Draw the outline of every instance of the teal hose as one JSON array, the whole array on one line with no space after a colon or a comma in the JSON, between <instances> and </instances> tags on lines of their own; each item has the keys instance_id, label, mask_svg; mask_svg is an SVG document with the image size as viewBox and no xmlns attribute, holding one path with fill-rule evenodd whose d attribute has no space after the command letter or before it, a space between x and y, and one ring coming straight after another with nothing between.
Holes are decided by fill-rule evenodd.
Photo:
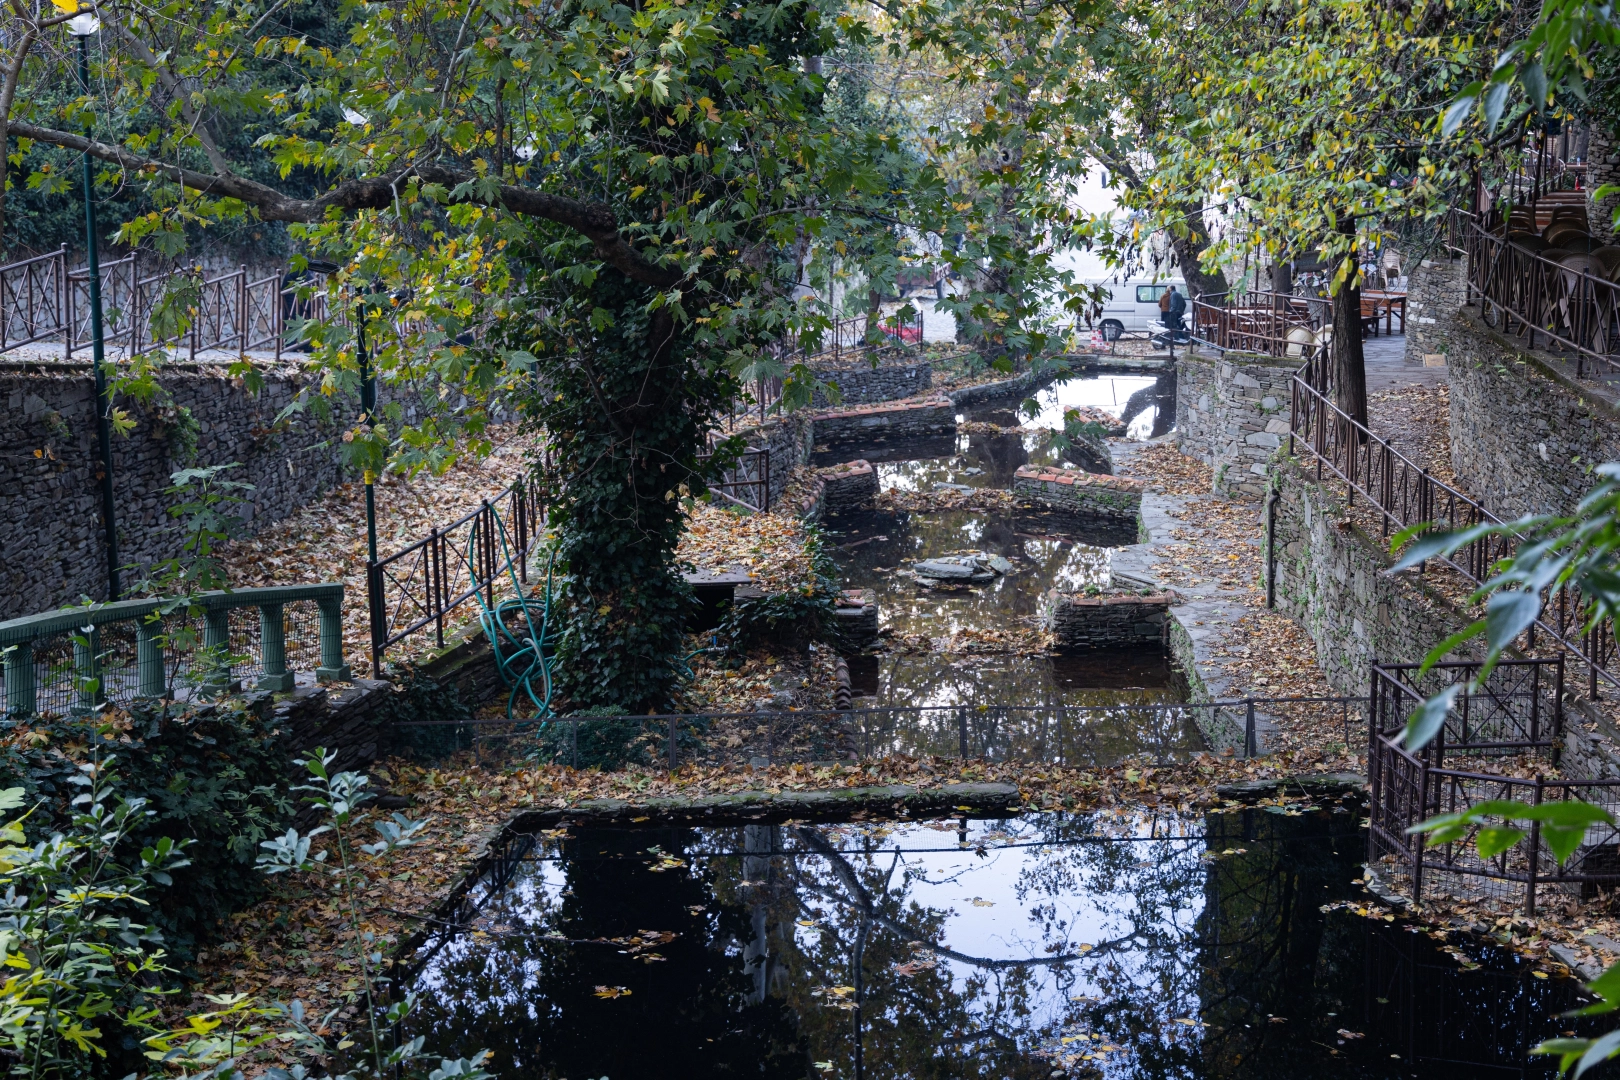
<instances>
[{"instance_id":1,"label":"teal hose","mask_svg":"<svg viewBox=\"0 0 1620 1080\"><path fill-rule=\"evenodd\" d=\"M527 697L536 710L528 720L542 720L551 715L552 680L546 636L549 625L552 571L555 551L548 562L545 588L541 602L538 629L527 597L519 581L505 527L498 512L491 508L489 512L498 530L505 568L514 590L514 596L501 601L491 610L482 591L475 593L481 609L480 624L491 646L502 682L511 688L506 709L507 720L515 720L514 713L520 695ZM506 620L515 612L520 612L526 636L514 635ZM477 537L476 527L468 538L467 566L474 566L473 552Z\"/></svg>"}]
</instances>

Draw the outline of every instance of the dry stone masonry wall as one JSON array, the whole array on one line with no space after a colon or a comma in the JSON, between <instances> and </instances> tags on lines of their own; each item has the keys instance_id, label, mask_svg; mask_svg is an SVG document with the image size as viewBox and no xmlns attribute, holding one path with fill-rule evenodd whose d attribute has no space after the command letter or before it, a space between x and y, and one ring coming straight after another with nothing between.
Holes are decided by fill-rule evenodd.
<instances>
[{"instance_id":1,"label":"dry stone masonry wall","mask_svg":"<svg viewBox=\"0 0 1620 1080\"><path fill-rule=\"evenodd\" d=\"M1177 358L1176 426L1181 434L1181 452L1213 466L1215 493L1257 498L1265 493L1269 458L1288 437L1292 376L1302 360L1229 352L1217 359L1190 351Z\"/></svg>"},{"instance_id":2,"label":"dry stone masonry wall","mask_svg":"<svg viewBox=\"0 0 1620 1080\"><path fill-rule=\"evenodd\" d=\"M1436 329L1447 356L1453 469L1469 493L1502 518L1569 510L1592 485L1591 465L1620 459L1620 408L1576 383L1536 355L1480 323L1475 307L1452 312Z\"/></svg>"},{"instance_id":3,"label":"dry stone masonry wall","mask_svg":"<svg viewBox=\"0 0 1620 1080\"><path fill-rule=\"evenodd\" d=\"M1013 491L1015 496L1034 500L1059 509L1075 511L1086 515L1134 521L1139 517L1144 483L1140 480L1088 472L1079 469L1025 465L1019 468L1014 474Z\"/></svg>"},{"instance_id":4,"label":"dry stone masonry wall","mask_svg":"<svg viewBox=\"0 0 1620 1080\"><path fill-rule=\"evenodd\" d=\"M812 367L816 380L838 386L840 393L840 405L856 405L890 401L913 396L927 391L932 384L932 365L926 361L908 364L881 364L875 368L868 364L843 367ZM832 403L818 390L812 397L813 407L824 408Z\"/></svg>"},{"instance_id":5,"label":"dry stone masonry wall","mask_svg":"<svg viewBox=\"0 0 1620 1080\"><path fill-rule=\"evenodd\" d=\"M1424 259L1413 269L1409 279L1405 347L1406 361L1437 366L1443 364L1449 348L1447 324L1464 302L1466 290L1466 259L1450 258L1446 249L1440 249L1433 258Z\"/></svg>"},{"instance_id":6,"label":"dry stone masonry wall","mask_svg":"<svg viewBox=\"0 0 1620 1080\"><path fill-rule=\"evenodd\" d=\"M814 440L817 445L833 445L877 439L907 439L939 434L954 434L956 429L956 407L949 398L941 396L899 402L834 409L816 413L814 417Z\"/></svg>"},{"instance_id":7,"label":"dry stone masonry wall","mask_svg":"<svg viewBox=\"0 0 1620 1080\"><path fill-rule=\"evenodd\" d=\"M255 485L238 511L252 531L287 515L345 477L336 451L319 445L340 433L349 416L340 408L326 424L306 412L278 426L276 417L311 380L297 371L269 374L259 397L251 396L238 380L196 369L168 371L159 379L177 406L188 408L198 427L195 461L184 461L180 425L125 401L139 425L129 438L113 437L113 458L121 559L124 563L146 564L176 555L179 541L168 516L170 475L185 465L241 464L228 478ZM0 619L18 617L75 602L83 595L105 598L105 565L93 379L86 368L11 369L0 373L0 514Z\"/></svg>"},{"instance_id":8,"label":"dry stone masonry wall","mask_svg":"<svg viewBox=\"0 0 1620 1080\"><path fill-rule=\"evenodd\" d=\"M1276 607L1302 621L1315 643L1318 662L1330 683L1342 694L1366 694L1369 665L1375 660L1395 663L1420 661L1436 643L1465 625L1463 615L1415 574L1386 575L1389 561L1378 544L1346 519L1346 511L1337 493L1317 482L1295 462L1279 459L1276 476L1278 494L1268 534L1275 545Z\"/></svg>"},{"instance_id":9,"label":"dry stone masonry wall","mask_svg":"<svg viewBox=\"0 0 1620 1080\"><path fill-rule=\"evenodd\" d=\"M1052 633L1062 648L1164 647L1168 639L1169 610L1174 598L1168 593L1105 592L1096 595L1070 594L1053 589L1042 598L1042 625Z\"/></svg>"}]
</instances>

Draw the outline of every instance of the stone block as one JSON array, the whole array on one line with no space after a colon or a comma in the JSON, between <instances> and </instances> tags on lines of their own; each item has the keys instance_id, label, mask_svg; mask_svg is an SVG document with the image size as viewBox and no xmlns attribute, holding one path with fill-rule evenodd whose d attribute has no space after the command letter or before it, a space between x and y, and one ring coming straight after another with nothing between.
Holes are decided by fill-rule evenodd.
<instances>
[{"instance_id":1,"label":"stone block","mask_svg":"<svg viewBox=\"0 0 1620 1080\"><path fill-rule=\"evenodd\" d=\"M1134 522L1138 519L1144 484L1138 480L1070 469L1026 465L1016 470L1012 490L1015 496L1036 501L1057 508L1094 516Z\"/></svg>"},{"instance_id":2,"label":"stone block","mask_svg":"<svg viewBox=\"0 0 1620 1080\"><path fill-rule=\"evenodd\" d=\"M1172 593L1121 589L1104 590L1096 593L1067 593L1053 589L1042 598L1041 619L1043 627L1052 632L1060 647L1073 649L1165 647L1168 640L1169 609L1175 598Z\"/></svg>"},{"instance_id":3,"label":"stone block","mask_svg":"<svg viewBox=\"0 0 1620 1080\"><path fill-rule=\"evenodd\" d=\"M862 458L844 464L815 470L824 485L824 508L831 512L846 511L869 507L879 492L879 479L876 471L870 463Z\"/></svg>"},{"instance_id":4,"label":"stone block","mask_svg":"<svg viewBox=\"0 0 1620 1080\"><path fill-rule=\"evenodd\" d=\"M948 397L929 397L887 403L826 410L812 414L814 443L832 445L881 439L902 439L956 432L956 408Z\"/></svg>"}]
</instances>

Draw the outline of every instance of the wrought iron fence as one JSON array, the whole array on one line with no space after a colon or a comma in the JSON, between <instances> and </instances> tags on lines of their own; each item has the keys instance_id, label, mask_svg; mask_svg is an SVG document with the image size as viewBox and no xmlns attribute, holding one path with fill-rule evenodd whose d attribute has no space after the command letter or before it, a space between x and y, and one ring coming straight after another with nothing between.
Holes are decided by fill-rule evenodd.
<instances>
[{"instance_id":1,"label":"wrought iron fence","mask_svg":"<svg viewBox=\"0 0 1620 1080\"><path fill-rule=\"evenodd\" d=\"M372 672L379 673L385 650L431 627L436 647L443 648L448 635L477 618L482 601L493 609L499 598L512 592L506 559L509 551L520 587L529 585L529 560L543 538L545 510L533 485L517 484L446 526L431 529L429 535L390 555L368 564L368 595ZM502 532L497 517L505 521L506 531Z\"/></svg>"},{"instance_id":2,"label":"wrought iron fence","mask_svg":"<svg viewBox=\"0 0 1620 1080\"><path fill-rule=\"evenodd\" d=\"M1268 714L1287 709L1306 709L1344 725L1348 745L1352 730L1364 727L1365 697L1262 698L1202 703L1151 703L1098 706L1011 706L967 705L600 717L563 716L531 721L417 721L396 725L400 729L457 727L473 733L473 739L539 740L545 755L563 765L589 766L607 738L648 763L674 771L684 765L775 764L820 760L849 760L903 754L997 761L1045 762L1065 766L1095 766L1138 754L1161 761L1182 759L1207 749L1230 756L1253 757L1265 751L1257 726Z\"/></svg>"},{"instance_id":3,"label":"wrought iron fence","mask_svg":"<svg viewBox=\"0 0 1620 1080\"><path fill-rule=\"evenodd\" d=\"M127 705L138 699L180 700L219 693L243 684L274 690L292 690L297 671L313 671L321 679L348 679L350 672L344 661L341 621L344 588L342 583L205 592L195 599L202 616L179 614L153 618L169 601L131 600L49 612L0 623L5 715L50 718L90 714L106 703Z\"/></svg>"},{"instance_id":4,"label":"wrought iron fence","mask_svg":"<svg viewBox=\"0 0 1620 1080\"><path fill-rule=\"evenodd\" d=\"M1339 409L1326 397L1326 366L1312 360L1293 378L1288 452L1292 455L1302 447L1314 455L1318 480L1329 474L1344 482L1349 503L1360 494L1378 516L1382 538L1411 526L1426 525L1435 532L1458 530L1482 523L1505 524L1476 501L1432 476ZM1540 634L1587 665L1587 694L1596 699L1602 685L1620 685L1620 679L1610 669L1617 650L1613 621L1603 621L1587 630L1590 603L1567 588L1557 595L1528 634L1527 647L1533 649ZM1475 587L1485 583L1497 561L1511 556L1522 539L1514 534L1495 534L1481 537L1442 561Z\"/></svg>"},{"instance_id":5,"label":"wrought iron fence","mask_svg":"<svg viewBox=\"0 0 1620 1080\"><path fill-rule=\"evenodd\" d=\"M1539 889L1568 886L1586 898L1598 889L1620 888L1620 828L1605 825L1588 833L1575 857L1560 867L1533 824L1526 842L1489 857L1481 857L1474 836L1430 848L1408 829L1431 816L1461 811L1489 799L1514 799L1532 804L1580 799L1620 813L1620 779L1548 778L1542 770L1557 768L1562 747L1564 657L1560 657L1503 662L1484 685L1465 692L1437 738L1414 755L1399 743L1406 716L1441 684L1475 680L1479 665L1468 663L1437 665L1425 686L1416 680L1418 665L1374 666L1369 714L1369 862L1407 886L1413 898L1420 901L1427 878L1446 874L1451 894L1504 898L1521 887L1527 913L1535 913ZM1489 762L1494 771L1480 771Z\"/></svg>"},{"instance_id":6,"label":"wrought iron fence","mask_svg":"<svg viewBox=\"0 0 1620 1080\"><path fill-rule=\"evenodd\" d=\"M1502 333L1520 338L1527 348L1547 347L1572 354L1578 377L1602 377L1620 372L1620 286L1608 278L1590 254L1570 252L1552 260L1507 238L1508 222L1495 217L1484 219L1454 208L1451 218L1451 241L1467 254L1466 302L1481 301L1481 320Z\"/></svg>"},{"instance_id":7,"label":"wrought iron fence","mask_svg":"<svg viewBox=\"0 0 1620 1080\"><path fill-rule=\"evenodd\" d=\"M280 271L255 279L246 266L196 281L196 299L187 312L189 323L183 333L166 335L152 321L167 290L190 273L154 263L151 256L136 252L101 265L104 342L122 347L132 356L164 348L185 349L194 361L198 352L212 350L271 350L279 361L290 324L300 319L321 318L327 315L322 275L296 282ZM92 345L88 268L69 266L66 245L56 252L0 266L0 352L39 342L60 343L66 361Z\"/></svg>"},{"instance_id":8,"label":"wrought iron fence","mask_svg":"<svg viewBox=\"0 0 1620 1080\"><path fill-rule=\"evenodd\" d=\"M1257 290L1228 296L1224 304L1213 304L1201 299L1191 302L1192 334L1199 341L1227 351L1241 351L1281 357L1288 356L1304 358L1315 355L1319 346L1318 333L1332 325L1331 301L1319 298Z\"/></svg>"},{"instance_id":9,"label":"wrought iron fence","mask_svg":"<svg viewBox=\"0 0 1620 1080\"><path fill-rule=\"evenodd\" d=\"M771 498L770 455L768 447L745 451L735 464L723 471L719 478L709 483L709 492L718 494L723 500L756 512L765 512L769 510ZM713 454L701 454L696 457L700 467L712 459Z\"/></svg>"}]
</instances>

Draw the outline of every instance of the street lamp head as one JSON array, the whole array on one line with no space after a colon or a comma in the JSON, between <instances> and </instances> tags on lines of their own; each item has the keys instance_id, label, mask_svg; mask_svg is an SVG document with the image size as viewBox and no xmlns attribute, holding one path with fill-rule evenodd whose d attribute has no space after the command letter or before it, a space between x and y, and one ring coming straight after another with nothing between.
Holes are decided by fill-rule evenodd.
<instances>
[{"instance_id":1,"label":"street lamp head","mask_svg":"<svg viewBox=\"0 0 1620 1080\"><path fill-rule=\"evenodd\" d=\"M85 11L75 16L67 22L68 33L78 37L86 37L96 34L100 29L99 19L93 12Z\"/></svg>"}]
</instances>

